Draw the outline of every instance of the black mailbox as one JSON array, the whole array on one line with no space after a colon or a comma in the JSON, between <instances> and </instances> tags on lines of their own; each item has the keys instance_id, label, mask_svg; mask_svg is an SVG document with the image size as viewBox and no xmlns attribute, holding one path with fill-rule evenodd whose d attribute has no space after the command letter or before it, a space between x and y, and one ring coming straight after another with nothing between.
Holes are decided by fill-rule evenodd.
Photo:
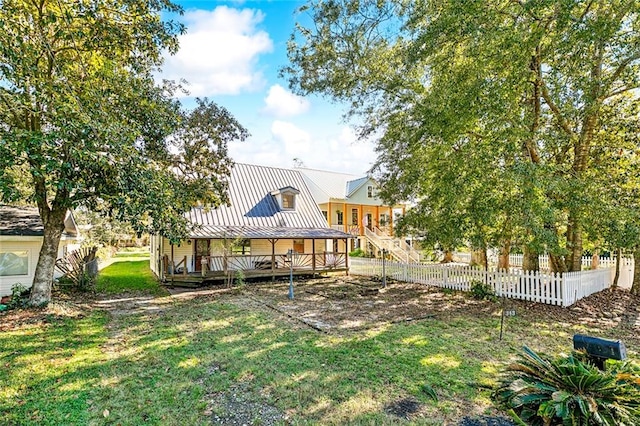
<instances>
[{"instance_id":1,"label":"black mailbox","mask_svg":"<svg viewBox=\"0 0 640 426\"><path fill-rule=\"evenodd\" d=\"M626 348L623 342L610 340L582 335L577 334L573 336L574 350L585 350L588 355L602 360L607 359L623 360L627 358Z\"/></svg>"}]
</instances>

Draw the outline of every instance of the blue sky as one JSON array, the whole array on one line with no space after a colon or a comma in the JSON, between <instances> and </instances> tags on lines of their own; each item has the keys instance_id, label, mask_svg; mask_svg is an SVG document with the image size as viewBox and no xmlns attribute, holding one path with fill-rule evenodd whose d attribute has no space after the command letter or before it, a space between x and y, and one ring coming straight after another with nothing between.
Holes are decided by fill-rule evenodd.
<instances>
[{"instance_id":1,"label":"blue sky","mask_svg":"<svg viewBox=\"0 0 640 426\"><path fill-rule=\"evenodd\" d=\"M301 98L291 93L285 80L278 77L278 70L287 63L286 44L296 21L309 21L308 16L296 14L296 9L305 2L287 0L259 1L237 1L177 0L185 9L184 15L177 18L187 26L187 34L180 37L180 50L176 55L166 58L162 77L189 81L190 96L181 99L186 106L193 105L193 96L207 97L228 109L252 134L246 142L229 144L230 155L237 162L283 167L292 167L294 158L300 159L306 167L358 174L366 173L375 159L372 143L357 141L349 125L342 121L343 107L316 96Z\"/></svg>"}]
</instances>

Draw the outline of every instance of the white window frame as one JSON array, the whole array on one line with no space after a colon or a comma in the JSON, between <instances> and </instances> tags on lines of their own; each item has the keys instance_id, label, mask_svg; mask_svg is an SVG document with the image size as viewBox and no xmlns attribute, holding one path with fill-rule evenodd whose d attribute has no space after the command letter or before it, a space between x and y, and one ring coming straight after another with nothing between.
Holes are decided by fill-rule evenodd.
<instances>
[{"instance_id":1,"label":"white window frame","mask_svg":"<svg viewBox=\"0 0 640 426\"><path fill-rule=\"evenodd\" d=\"M0 274L0 278L13 277L26 277L30 275L31 250L29 249L15 248L17 249L0 249L0 255L10 253L22 252L26 253L26 272L23 274Z\"/></svg>"}]
</instances>

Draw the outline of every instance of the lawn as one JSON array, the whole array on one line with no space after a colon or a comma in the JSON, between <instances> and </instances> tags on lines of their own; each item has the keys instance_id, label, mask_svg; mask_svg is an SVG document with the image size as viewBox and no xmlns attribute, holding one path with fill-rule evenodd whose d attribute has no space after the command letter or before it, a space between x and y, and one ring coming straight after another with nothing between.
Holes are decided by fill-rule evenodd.
<instances>
[{"instance_id":1,"label":"lawn","mask_svg":"<svg viewBox=\"0 0 640 426\"><path fill-rule=\"evenodd\" d=\"M388 311L398 297L390 291L374 299L343 291L335 300L330 298L338 289L330 289L318 297L318 284L296 283L297 297L293 302L286 299L286 284L246 287L241 290L214 290L201 296L155 297L153 309L109 312L68 303L32 313L21 319L17 313L5 314L0 327L0 419L7 424L203 424L395 424L454 425L461 417L493 412L488 397L502 367L514 357L522 343L554 353L568 351L572 332L608 333L604 328L537 313L531 304L518 306L518 317L510 319L504 340L499 341L499 304L486 302L455 308L466 301L458 294L438 294L439 311L419 319L402 317L402 321L378 320L356 328L340 328L346 323L342 318L333 328L321 331L308 325L331 322L325 316L350 308L338 302L350 299L355 306L377 305ZM101 280L112 277L105 289L125 288L125 284L113 284L113 275L133 273L145 267L136 261L107 267ZM439 400L430 399L427 388L435 390ZM136 289L152 288L149 283Z\"/></svg>"},{"instance_id":2,"label":"lawn","mask_svg":"<svg viewBox=\"0 0 640 426\"><path fill-rule=\"evenodd\" d=\"M96 285L96 291L103 293L140 292L146 292L158 296L167 294L166 290L159 285L149 268L149 263L148 254L136 253L118 253L112 264L102 270L98 277Z\"/></svg>"}]
</instances>

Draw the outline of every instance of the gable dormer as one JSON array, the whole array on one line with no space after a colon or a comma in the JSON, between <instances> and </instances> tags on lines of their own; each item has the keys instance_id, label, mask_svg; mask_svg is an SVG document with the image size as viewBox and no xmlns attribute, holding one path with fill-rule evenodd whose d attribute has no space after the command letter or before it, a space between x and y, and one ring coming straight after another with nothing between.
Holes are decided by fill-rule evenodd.
<instances>
[{"instance_id":1,"label":"gable dormer","mask_svg":"<svg viewBox=\"0 0 640 426\"><path fill-rule=\"evenodd\" d=\"M287 186L271 192L271 195L275 197L277 201L279 207L281 211L294 211L296 207L296 199L298 194L299 196L300 191L290 186Z\"/></svg>"}]
</instances>

